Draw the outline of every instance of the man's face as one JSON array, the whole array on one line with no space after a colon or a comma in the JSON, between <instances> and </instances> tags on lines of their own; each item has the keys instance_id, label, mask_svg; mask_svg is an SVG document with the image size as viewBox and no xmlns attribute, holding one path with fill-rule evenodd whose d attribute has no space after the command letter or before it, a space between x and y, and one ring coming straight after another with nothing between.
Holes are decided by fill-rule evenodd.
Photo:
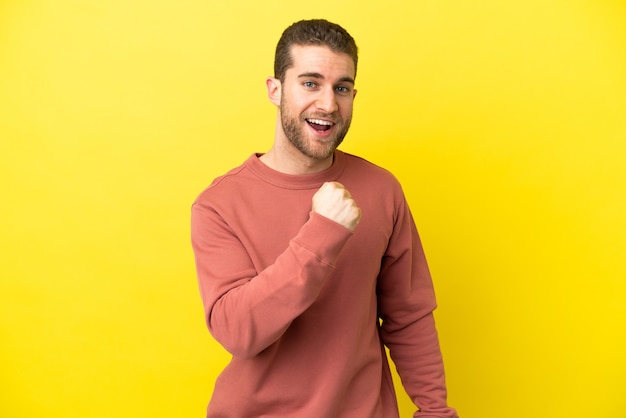
<instances>
[{"instance_id":1,"label":"man's face","mask_svg":"<svg viewBox=\"0 0 626 418\"><path fill-rule=\"evenodd\" d=\"M304 46L294 45L291 50L293 65L285 72L285 79L281 86L280 103L280 114L283 131L287 139L306 157L317 160L329 159L337 147L343 140L349 129L352 116L353 102L356 92L354 85L355 70L352 58L346 54L334 52L323 46Z\"/></svg>"}]
</instances>

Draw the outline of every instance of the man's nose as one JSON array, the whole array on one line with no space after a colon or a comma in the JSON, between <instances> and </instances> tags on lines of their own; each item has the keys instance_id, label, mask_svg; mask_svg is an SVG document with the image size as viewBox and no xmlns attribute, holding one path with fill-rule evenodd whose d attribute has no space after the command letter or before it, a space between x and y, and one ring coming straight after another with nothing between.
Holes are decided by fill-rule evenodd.
<instances>
[{"instance_id":1,"label":"man's nose","mask_svg":"<svg viewBox=\"0 0 626 418\"><path fill-rule=\"evenodd\" d=\"M315 104L316 108L326 113L332 113L338 110L338 106L336 98L334 88L328 88L320 91Z\"/></svg>"}]
</instances>

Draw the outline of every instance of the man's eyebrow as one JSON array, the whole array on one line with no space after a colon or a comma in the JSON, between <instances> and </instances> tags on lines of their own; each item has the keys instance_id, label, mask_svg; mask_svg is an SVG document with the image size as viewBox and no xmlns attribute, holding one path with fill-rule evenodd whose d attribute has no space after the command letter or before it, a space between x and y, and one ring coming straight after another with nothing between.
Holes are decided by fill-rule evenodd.
<instances>
[{"instance_id":1,"label":"man's eyebrow","mask_svg":"<svg viewBox=\"0 0 626 418\"><path fill-rule=\"evenodd\" d=\"M324 77L322 74L314 72L305 72L307 73L302 73L298 75L298 78L307 78L324 79ZM342 77L338 80L341 84L341 82L345 82L353 84L355 84L354 78L346 76Z\"/></svg>"},{"instance_id":2,"label":"man's eyebrow","mask_svg":"<svg viewBox=\"0 0 626 418\"><path fill-rule=\"evenodd\" d=\"M302 73L298 75L298 78L316 78L323 79L324 77L320 73L310 72L305 72L307 73Z\"/></svg>"},{"instance_id":3,"label":"man's eyebrow","mask_svg":"<svg viewBox=\"0 0 626 418\"><path fill-rule=\"evenodd\" d=\"M339 82L345 82L350 83L354 85L355 83L355 82L354 78L350 77L343 77L339 79Z\"/></svg>"}]
</instances>

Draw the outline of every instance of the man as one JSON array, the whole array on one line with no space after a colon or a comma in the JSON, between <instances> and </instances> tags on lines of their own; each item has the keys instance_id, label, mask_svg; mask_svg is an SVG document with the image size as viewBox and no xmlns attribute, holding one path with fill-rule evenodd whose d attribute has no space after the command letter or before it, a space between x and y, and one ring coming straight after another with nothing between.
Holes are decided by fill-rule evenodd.
<instances>
[{"instance_id":1,"label":"man","mask_svg":"<svg viewBox=\"0 0 626 418\"><path fill-rule=\"evenodd\" d=\"M384 346L388 347L408 393L419 408L415 418L456 418L456 412L447 406L443 366L432 311L436 308L433 287L420 241L400 185L390 173L362 159L336 150L349 129L356 90L357 47L353 39L342 27L324 20L299 21L285 30L276 48L275 75L266 81L270 101L278 107L274 145L266 154L254 154L241 166L220 177L198 197L192 208L192 241L208 328L216 339L234 356L217 380L206 417L364 418L369 417L398 417L398 408Z\"/></svg>"}]
</instances>

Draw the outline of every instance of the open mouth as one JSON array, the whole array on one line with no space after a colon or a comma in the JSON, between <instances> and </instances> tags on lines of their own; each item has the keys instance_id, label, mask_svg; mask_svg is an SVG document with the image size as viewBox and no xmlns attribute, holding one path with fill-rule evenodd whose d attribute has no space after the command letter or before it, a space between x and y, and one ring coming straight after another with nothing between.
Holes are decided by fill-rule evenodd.
<instances>
[{"instance_id":1,"label":"open mouth","mask_svg":"<svg viewBox=\"0 0 626 418\"><path fill-rule=\"evenodd\" d=\"M319 132L322 132L330 130L334 124L333 122L323 120L319 119L306 119L307 123L315 130Z\"/></svg>"}]
</instances>

